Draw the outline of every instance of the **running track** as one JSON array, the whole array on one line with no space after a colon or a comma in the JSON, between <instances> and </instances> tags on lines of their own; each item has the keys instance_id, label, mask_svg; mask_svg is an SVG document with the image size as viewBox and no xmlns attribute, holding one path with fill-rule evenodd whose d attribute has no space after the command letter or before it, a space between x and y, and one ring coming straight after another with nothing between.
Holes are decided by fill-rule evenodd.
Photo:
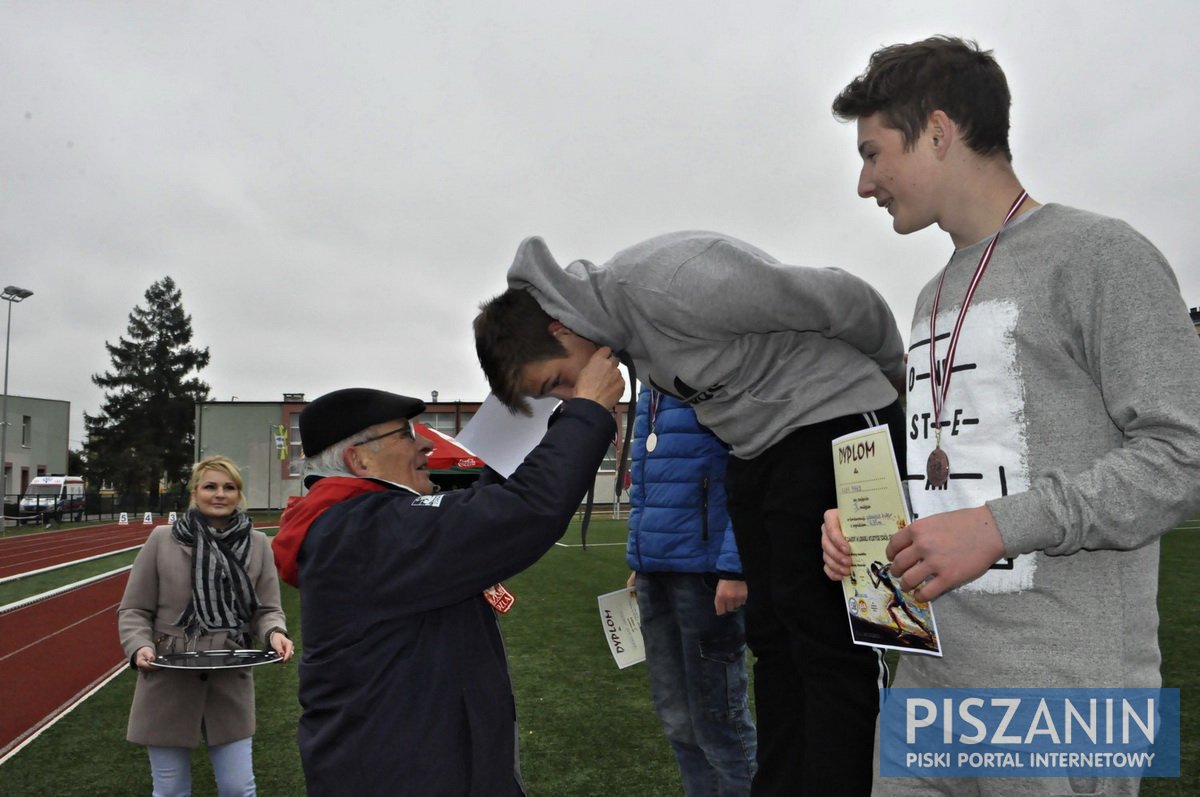
<instances>
[{"instance_id":1,"label":"running track","mask_svg":"<svg viewBox=\"0 0 1200 797\"><path fill-rule=\"evenodd\" d=\"M118 641L116 611L129 576L125 570L29 604L15 603L8 611L0 611L0 693L3 697L3 709L0 713L0 759L71 707L127 664ZM112 525L42 533L0 540L0 581L143 545L153 525Z\"/></svg>"},{"instance_id":2,"label":"running track","mask_svg":"<svg viewBox=\"0 0 1200 797\"><path fill-rule=\"evenodd\" d=\"M124 664L124 656L118 641L116 613L129 573L123 572L86 586L0 615L0 694L4 694L4 709L0 714L0 756L67 709L92 688Z\"/></svg>"},{"instance_id":3,"label":"running track","mask_svg":"<svg viewBox=\"0 0 1200 797\"><path fill-rule=\"evenodd\" d=\"M140 524L130 525L107 524L102 526L31 534L0 540L0 580L6 580L18 575L64 565L89 558L139 546L144 543L153 526Z\"/></svg>"}]
</instances>

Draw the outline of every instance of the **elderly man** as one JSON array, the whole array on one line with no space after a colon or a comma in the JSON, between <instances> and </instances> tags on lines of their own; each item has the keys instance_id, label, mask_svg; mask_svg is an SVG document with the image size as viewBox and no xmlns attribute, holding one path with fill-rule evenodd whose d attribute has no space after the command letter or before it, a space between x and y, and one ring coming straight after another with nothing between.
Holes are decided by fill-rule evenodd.
<instances>
[{"instance_id":1,"label":"elderly man","mask_svg":"<svg viewBox=\"0 0 1200 797\"><path fill-rule=\"evenodd\" d=\"M290 503L273 546L282 578L300 588L303 641L299 696L303 708L298 737L309 795L524 795L518 760L515 703L495 611L512 603L499 583L533 564L559 539L593 479L616 430L611 411L625 389L615 359L602 349L584 367L573 400L566 401L544 438L507 481L488 473L472 488L437 494L424 469L431 444L415 434L409 421L425 409L418 399L365 388L342 389L315 399L300 415L308 494Z\"/></svg>"}]
</instances>

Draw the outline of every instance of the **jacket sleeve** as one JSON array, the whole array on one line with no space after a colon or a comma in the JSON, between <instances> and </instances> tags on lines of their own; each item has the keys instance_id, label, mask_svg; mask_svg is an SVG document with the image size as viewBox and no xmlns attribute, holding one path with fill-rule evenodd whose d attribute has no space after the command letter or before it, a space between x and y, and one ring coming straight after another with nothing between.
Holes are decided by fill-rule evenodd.
<instances>
[{"instance_id":1,"label":"jacket sleeve","mask_svg":"<svg viewBox=\"0 0 1200 797\"><path fill-rule=\"evenodd\" d=\"M373 519L374 538L354 543L363 547L357 553L362 569L362 584L380 602L397 607L404 613L417 613L476 596L484 589L529 567L562 536L594 476L616 432L611 412L587 399L569 400L543 439L506 481L426 497L367 499L381 501L381 514Z\"/></svg>"},{"instance_id":2,"label":"jacket sleeve","mask_svg":"<svg viewBox=\"0 0 1200 797\"><path fill-rule=\"evenodd\" d=\"M888 378L903 376L903 341L888 303L867 282L841 269L788 266L770 262L728 240L715 240L705 257L696 257L681 266L671 283L671 300L694 337L730 337L744 334L786 331L814 332L850 345L878 364Z\"/></svg>"},{"instance_id":3,"label":"jacket sleeve","mask_svg":"<svg viewBox=\"0 0 1200 797\"><path fill-rule=\"evenodd\" d=\"M154 647L153 630L158 603L159 581L157 561L158 551L162 536L156 529L149 537L135 558L118 611L118 629L121 646L126 656L130 657L140 648L145 646Z\"/></svg>"},{"instance_id":4,"label":"jacket sleeve","mask_svg":"<svg viewBox=\"0 0 1200 797\"><path fill-rule=\"evenodd\" d=\"M718 573L724 578L730 578L743 579L743 571L733 531L732 521L726 527L720 553L717 562Z\"/></svg>"},{"instance_id":5,"label":"jacket sleeve","mask_svg":"<svg viewBox=\"0 0 1200 797\"><path fill-rule=\"evenodd\" d=\"M277 569L270 548L269 541L265 535L256 531L254 538L255 556L261 560L262 564L255 582L255 591L259 605L251 624L251 633L260 640L265 641L267 632L276 628L282 629L286 634L286 618L281 606L281 594Z\"/></svg>"},{"instance_id":6,"label":"jacket sleeve","mask_svg":"<svg viewBox=\"0 0 1200 797\"><path fill-rule=\"evenodd\" d=\"M1041 550L1053 555L1071 554L1082 549L1132 549L1150 542L1200 510L1200 393L1195 382L1200 370L1200 342L1188 319L1173 273L1161 254L1136 232L1121 223L1116 234L1088 236L1089 250L1079 256L1103 266L1064 274L1058 329L1096 385L1112 424L1120 430L1121 442L1078 471L1055 470L1037 475L1028 491L988 502L1009 555Z\"/></svg>"}]
</instances>

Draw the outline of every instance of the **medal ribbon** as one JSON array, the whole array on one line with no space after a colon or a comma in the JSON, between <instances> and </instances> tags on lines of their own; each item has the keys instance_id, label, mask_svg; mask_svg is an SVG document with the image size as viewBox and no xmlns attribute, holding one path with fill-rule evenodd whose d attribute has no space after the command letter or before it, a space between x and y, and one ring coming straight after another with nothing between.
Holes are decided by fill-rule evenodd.
<instances>
[{"instance_id":1,"label":"medal ribbon","mask_svg":"<svg viewBox=\"0 0 1200 797\"><path fill-rule=\"evenodd\" d=\"M656 422L661 393L654 389L650 390L648 419L649 429L645 439L645 450L647 454L653 452L657 446Z\"/></svg>"},{"instance_id":2,"label":"medal ribbon","mask_svg":"<svg viewBox=\"0 0 1200 797\"><path fill-rule=\"evenodd\" d=\"M941 380L940 391L937 382L936 321L943 284L948 266L943 268L933 302L930 323L930 370L931 389L934 412L936 447L940 448L941 416L950 384L954 359L962 326L975 292L988 266L1001 231L1011 220L1029 195L1023 189L1012 204L999 229L991 239L981 256L968 287L959 313L951 334L947 351L945 368Z\"/></svg>"}]
</instances>

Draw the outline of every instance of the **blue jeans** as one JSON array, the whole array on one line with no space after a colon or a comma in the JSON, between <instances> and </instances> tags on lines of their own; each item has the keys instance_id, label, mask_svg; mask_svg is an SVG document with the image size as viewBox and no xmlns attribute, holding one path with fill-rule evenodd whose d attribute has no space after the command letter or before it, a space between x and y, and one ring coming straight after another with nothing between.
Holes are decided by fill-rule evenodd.
<instances>
[{"instance_id":1,"label":"blue jeans","mask_svg":"<svg viewBox=\"0 0 1200 797\"><path fill-rule=\"evenodd\" d=\"M252 766L252 741L250 737L236 741L207 748L220 797L254 797L256 789ZM149 746L148 751L152 772L154 797L188 797L191 793L191 749L184 747L167 747Z\"/></svg>"},{"instance_id":2,"label":"blue jeans","mask_svg":"<svg viewBox=\"0 0 1200 797\"><path fill-rule=\"evenodd\" d=\"M744 623L741 611L717 617L714 606L715 576L691 573L637 573L636 588L652 696L657 714L679 765L686 797L748 795L755 770L756 734L748 705Z\"/></svg>"}]
</instances>

